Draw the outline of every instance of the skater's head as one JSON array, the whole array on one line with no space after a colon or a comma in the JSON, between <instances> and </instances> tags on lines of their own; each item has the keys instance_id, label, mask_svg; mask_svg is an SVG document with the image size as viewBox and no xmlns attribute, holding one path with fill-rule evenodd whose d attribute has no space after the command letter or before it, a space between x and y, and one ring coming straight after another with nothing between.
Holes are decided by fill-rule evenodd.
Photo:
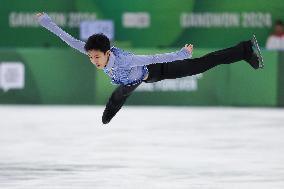
<instances>
[{"instance_id":1,"label":"skater's head","mask_svg":"<svg viewBox=\"0 0 284 189\"><path fill-rule=\"evenodd\" d=\"M274 31L276 35L283 35L284 30L283 27L283 22L280 20L276 20L275 22Z\"/></svg>"},{"instance_id":2,"label":"skater's head","mask_svg":"<svg viewBox=\"0 0 284 189\"><path fill-rule=\"evenodd\" d=\"M95 34L91 36L90 36L87 41L84 47L87 52L91 62L99 69L103 69L106 65L108 63L110 52L110 40L103 34Z\"/></svg>"}]
</instances>

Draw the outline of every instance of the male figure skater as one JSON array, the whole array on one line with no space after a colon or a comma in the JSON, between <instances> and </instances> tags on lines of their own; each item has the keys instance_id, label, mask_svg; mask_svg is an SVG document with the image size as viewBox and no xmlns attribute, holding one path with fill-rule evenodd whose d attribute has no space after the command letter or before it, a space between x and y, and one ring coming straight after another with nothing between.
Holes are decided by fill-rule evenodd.
<instances>
[{"instance_id":1,"label":"male figure skater","mask_svg":"<svg viewBox=\"0 0 284 189\"><path fill-rule=\"evenodd\" d=\"M132 93L142 82L149 83L160 81L166 79L172 79L184 77L202 73L220 64L228 64L244 60L254 69L263 68L263 60L255 36L250 40L241 42L235 46L225 49L213 52L199 58L190 59L192 55L193 45L186 45L181 50L176 52L152 55L135 55L115 47L110 47L110 41L104 34L95 34L89 37L86 43L78 40L74 38L56 25L46 13L38 13L37 16L38 22L44 27L59 37L70 46L76 49L82 53L89 56L90 60L98 69L102 69L111 79L113 84L119 85L114 91L108 101L102 117L103 124L108 124L111 120L121 108L127 99Z\"/></svg>"}]
</instances>

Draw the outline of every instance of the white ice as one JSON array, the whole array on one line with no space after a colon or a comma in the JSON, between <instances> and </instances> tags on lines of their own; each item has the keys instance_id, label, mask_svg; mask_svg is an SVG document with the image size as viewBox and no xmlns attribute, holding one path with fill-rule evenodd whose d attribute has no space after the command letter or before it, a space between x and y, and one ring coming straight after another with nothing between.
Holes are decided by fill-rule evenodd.
<instances>
[{"instance_id":1,"label":"white ice","mask_svg":"<svg viewBox=\"0 0 284 189\"><path fill-rule=\"evenodd\" d=\"M229 108L143 107L124 107L109 125L104 126L100 123L103 107L89 106L0 106L0 189L163 189L284 189L284 109Z\"/></svg>"}]
</instances>

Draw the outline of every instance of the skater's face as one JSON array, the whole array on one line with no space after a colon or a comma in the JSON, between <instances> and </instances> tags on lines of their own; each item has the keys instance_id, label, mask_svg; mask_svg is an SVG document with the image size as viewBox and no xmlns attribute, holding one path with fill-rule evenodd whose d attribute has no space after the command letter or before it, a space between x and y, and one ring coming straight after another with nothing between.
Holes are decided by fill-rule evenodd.
<instances>
[{"instance_id":1,"label":"skater's face","mask_svg":"<svg viewBox=\"0 0 284 189\"><path fill-rule=\"evenodd\" d=\"M91 62L99 69L103 69L107 64L109 59L110 54L110 50L109 50L106 52L105 53L101 51L97 50L91 50L87 51L87 52Z\"/></svg>"}]
</instances>

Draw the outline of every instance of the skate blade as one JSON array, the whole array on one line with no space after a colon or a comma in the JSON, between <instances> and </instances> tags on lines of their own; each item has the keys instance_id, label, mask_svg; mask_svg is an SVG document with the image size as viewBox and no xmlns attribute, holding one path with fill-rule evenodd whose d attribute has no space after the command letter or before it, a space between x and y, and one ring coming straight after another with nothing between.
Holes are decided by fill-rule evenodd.
<instances>
[{"instance_id":1,"label":"skate blade","mask_svg":"<svg viewBox=\"0 0 284 189\"><path fill-rule=\"evenodd\" d=\"M263 70L264 66L264 62L260 49L255 35L253 33L253 38L252 40L254 49L257 51L255 52L260 62L259 63L259 68L262 68Z\"/></svg>"}]
</instances>

